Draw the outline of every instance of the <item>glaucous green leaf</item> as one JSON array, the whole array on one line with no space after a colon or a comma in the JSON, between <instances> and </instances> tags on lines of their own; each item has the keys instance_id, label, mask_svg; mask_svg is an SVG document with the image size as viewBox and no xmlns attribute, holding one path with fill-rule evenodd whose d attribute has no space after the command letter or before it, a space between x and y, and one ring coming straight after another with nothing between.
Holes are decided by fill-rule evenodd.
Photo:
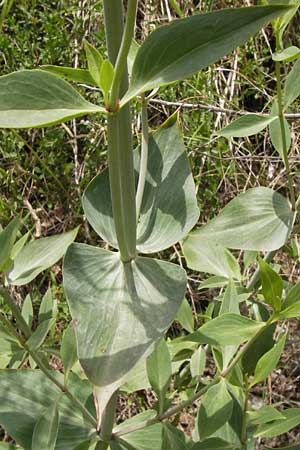
<instances>
[{"instance_id":1,"label":"glaucous green leaf","mask_svg":"<svg viewBox=\"0 0 300 450\"><path fill-rule=\"evenodd\" d=\"M173 264L149 258L139 257L129 263L120 262L119 254L82 244L74 244L68 249L64 262L64 286L72 317L77 340L79 360L91 382L99 387L98 401L105 403L119 386L124 383L131 369L151 352L155 343L161 338L174 319L183 297L186 285L186 275L184 270Z\"/></svg>"},{"instance_id":2,"label":"glaucous green leaf","mask_svg":"<svg viewBox=\"0 0 300 450\"><path fill-rule=\"evenodd\" d=\"M287 27L297 12L298 9L300 5L300 1L298 0L287 0L289 1L285 2L293 7L291 9L276 20L276 24L278 27L279 36L281 43L282 46L283 44L283 35Z\"/></svg>"},{"instance_id":3,"label":"glaucous green leaf","mask_svg":"<svg viewBox=\"0 0 300 450\"><path fill-rule=\"evenodd\" d=\"M38 274L55 264L65 253L68 247L75 239L79 228L77 228L69 232L62 234L38 239L30 242L22 249L13 262L13 265L8 274L8 280L11 285L23 285L28 283L34 279Z\"/></svg>"},{"instance_id":4,"label":"glaucous green leaf","mask_svg":"<svg viewBox=\"0 0 300 450\"><path fill-rule=\"evenodd\" d=\"M194 182L189 165L179 125L172 120L161 127L150 137L148 170L140 217L137 232L137 250L142 253L154 253L170 247L184 237L195 225L199 216ZM107 169L91 181L83 196L83 206L87 219L96 232L107 242L117 249L117 244L110 197L109 176ZM139 153L137 150L134 155L136 174L139 170Z\"/></svg>"},{"instance_id":5,"label":"glaucous green leaf","mask_svg":"<svg viewBox=\"0 0 300 450\"><path fill-rule=\"evenodd\" d=\"M284 88L283 104L285 109L287 108L299 97L300 93L300 76L299 78L300 70L300 60L297 60L293 66L287 77Z\"/></svg>"},{"instance_id":6,"label":"glaucous green leaf","mask_svg":"<svg viewBox=\"0 0 300 450\"><path fill-rule=\"evenodd\" d=\"M84 46L87 60L88 64L89 71L92 77L97 84L99 87L100 85L100 77L102 62L103 64L103 59L99 51L92 45L89 42L85 40L84 42Z\"/></svg>"},{"instance_id":7,"label":"glaucous green leaf","mask_svg":"<svg viewBox=\"0 0 300 450\"><path fill-rule=\"evenodd\" d=\"M49 320L45 320L41 323L39 324L37 328L26 342L26 344L31 351L35 351L39 349L45 340L51 328L55 322L55 319L51 319Z\"/></svg>"},{"instance_id":8,"label":"glaucous green leaf","mask_svg":"<svg viewBox=\"0 0 300 450\"><path fill-rule=\"evenodd\" d=\"M182 246L183 253L186 259L188 267L194 270L228 278L232 277L239 280L241 276L239 265L232 253L223 246L205 238L203 238L196 233L190 233L184 240Z\"/></svg>"},{"instance_id":9,"label":"glaucous green leaf","mask_svg":"<svg viewBox=\"0 0 300 450\"><path fill-rule=\"evenodd\" d=\"M184 339L190 341L215 345L238 345L252 338L261 328L265 326L265 322L258 322L236 314L227 313L214 319L210 320L200 327L198 331L185 337Z\"/></svg>"},{"instance_id":10,"label":"glaucous green leaf","mask_svg":"<svg viewBox=\"0 0 300 450\"><path fill-rule=\"evenodd\" d=\"M262 437L271 438L275 436L280 435L287 432L291 429L295 427L300 424L300 408L292 408L281 411L281 412L285 419L276 420L272 422L261 425L255 433L254 436L257 437Z\"/></svg>"},{"instance_id":11,"label":"glaucous green leaf","mask_svg":"<svg viewBox=\"0 0 300 450\"><path fill-rule=\"evenodd\" d=\"M296 303L300 302L300 283L299 283L295 285L287 292L285 300L283 304L284 308L290 307L291 306Z\"/></svg>"},{"instance_id":12,"label":"glaucous green leaf","mask_svg":"<svg viewBox=\"0 0 300 450\"><path fill-rule=\"evenodd\" d=\"M146 362L147 361L143 360L129 372L128 377L126 381L120 388L121 391L127 393L125 394L129 394L139 390L148 389L151 387L148 379L147 374Z\"/></svg>"},{"instance_id":13,"label":"glaucous green leaf","mask_svg":"<svg viewBox=\"0 0 300 450\"><path fill-rule=\"evenodd\" d=\"M153 352L148 356L147 361L147 372L148 378L153 389L157 395L159 403L160 413L163 413L164 409L165 397L167 392L170 385L172 372L170 353L169 354L168 346L163 338L155 347Z\"/></svg>"},{"instance_id":14,"label":"glaucous green leaf","mask_svg":"<svg viewBox=\"0 0 300 450\"><path fill-rule=\"evenodd\" d=\"M106 104L107 103L109 95L109 93L112 83L114 75L114 68L110 61L108 60L104 60L101 66L99 78L99 86L100 86L104 96L104 100Z\"/></svg>"},{"instance_id":15,"label":"glaucous green leaf","mask_svg":"<svg viewBox=\"0 0 300 450\"><path fill-rule=\"evenodd\" d=\"M280 121L278 117L276 117L278 114L278 106L276 101L272 106L271 113L275 118L275 120L270 123L269 128L271 142L275 149L282 159L284 159L283 154L284 156L284 149ZM288 153L291 147L291 133L289 125L286 119L284 117L284 129L285 145Z\"/></svg>"},{"instance_id":16,"label":"glaucous green leaf","mask_svg":"<svg viewBox=\"0 0 300 450\"><path fill-rule=\"evenodd\" d=\"M232 249L254 250L261 251L271 251L280 248L286 241L291 231L295 218L295 214L292 210L287 200L280 194L266 187L259 187L250 189L231 200L219 214L207 224L191 233L193 237L197 236Z\"/></svg>"},{"instance_id":17,"label":"glaucous green leaf","mask_svg":"<svg viewBox=\"0 0 300 450\"><path fill-rule=\"evenodd\" d=\"M219 383L209 388L202 400L198 414L197 420L198 422L198 430L201 440L209 437L216 431L229 421L232 413L233 401L230 394L227 389L226 382L223 378Z\"/></svg>"},{"instance_id":18,"label":"glaucous green leaf","mask_svg":"<svg viewBox=\"0 0 300 450\"><path fill-rule=\"evenodd\" d=\"M51 406L54 400L61 392L40 370L23 370L0 370L0 424L13 439L26 450L32 450L32 437L35 425L45 410ZM59 405L60 417L58 433L56 445L56 450L69 450L74 448L82 442L89 439L96 434L93 426L88 423L83 419L82 414L66 396L62 396ZM91 389L88 382L81 381L77 376L71 374L69 387L72 393L77 396L80 401L85 404L92 414L95 414ZM63 384L63 376L58 372L53 371L53 375Z\"/></svg>"},{"instance_id":19,"label":"glaucous green leaf","mask_svg":"<svg viewBox=\"0 0 300 450\"><path fill-rule=\"evenodd\" d=\"M46 292L42 299L39 310L39 322L41 322L45 320L48 320L52 318L56 318L57 310L56 300L52 297L52 292L50 287Z\"/></svg>"},{"instance_id":20,"label":"glaucous green leaf","mask_svg":"<svg viewBox=\"0 0 300 450\"><path fill-rule=\"evenodd\" d=\"M273 53L272 58L275 61L283 61L288 62L292 61L300 56L300 50L298 47L294 46L290 46L281 51Z\"/></svg>"},{"instance_id":21,"label":"glaucous green leaf","mask_svg":"<svg viewBox=\"0 0 300 450\"><path fill-rule=\"evenodd\" d=\"M144 411L135 415L121 423L117 425L114 429L114 433L118 433L123 432L133 425L146 423L149 420L154 419L157 415L157 411L148 409L150 410L148 410Z\"/></svg>"},{"instance_id":22,"label":"glaucous green leaf","mask_svg":"<svg viewBox=\"0 0 300 450\"><path fill-rule=\"evenodd\" d=\"M46 409L46 410L39 419L36 424L33 432L32 441L32 450L42 450L40 449L49 450L55 450L58 431L59 421L59 414L57 404L56 402Z\"/></svg>"},{"instance_id":23,"label":"glaucous green leaf","mask_svg":"<svg viewBox=\"0 0 300 450\"><path fill-rule=\"evenodd\" d=\"M288 9L283 6L268 6L260 7L220 10L204 14L200 14L174 21L167 25L158 28L148 36L140 48L134 62L129 90L122 101L123 105L138 94L185 78L215 62L238 46L246 41L269 21L277 17Z\"/></svg>"},{"instance_id":24,"label":"glaucous green leaf","mask_svg":"<svg viewBox=\"0 0 300 450\"><path fill-rule=\"evenodd\" d=\"M276 328L276 324L273 324L268 327L262 333L252 344L248 350L244 354L242 359L242 363L243 371L249 375L253 373L258 362L261 357L266 353L273 347L275 343L273 337Z\"/></svg>"},{"instance_id":25,"label":"glaucous green leaf","mask_svg":"<svg viewBox=\"0 0 300 450\"><path fill-rule=\"evenodd\" d=\"M130 447L124 447L130 450L162 450L163 428L162 422L157 424L153 425L134 432L122 435L122 441Z\"/></svg>"},{"instance_id":26,"label":"glaucous green leaf","mask_svg":"<svg viewBox=\"0 0 300 450\"><path fill-rule=\"evenodd\" d=\"M39 68L51 73L72 82L81 83L94 86L98 86L87 69L81 69L51 65L44 65Z\"/></svg>"},{"instance_id":27,"label":"glaucous green leaf","mask_svg":"<svg viewBox=\"0 0 300 450\"><path fill-rule=\"evenodd\" d=\"M14 243L16 239L17 233L20 227L20 220L16 218L12 220L9 224L4 230L0 232L0 271L6 270L6 262L10 259L11 253L13 249Z\"/></svg>"},{"instance_id":28,"label":"glaucous green leaf","mask_svg":"<svg viewBox=\"0 0 300 450\"><path fill-rule=\"evenodd\" d=\"M92 113L101 113L106 112L104 108L94 105L87 101L69 84L59 77L49 72L38 70L24 70L0 77L0 96L1 100L0 115L0 128L27 128L48 126L66 121L73 118Z\"/></svg>"},{"instance_id":29,"label":"glaucous green leaf","mask_svg":"<svg viewBox=\"0 0 300 450\"><path fill-rule=\"evenodd\" d=\"M296 318L300 317L300 300L298 303L294 303L294 304L288 307L283 309L280 313L278 317L279 320L285 319Z\"/></svg>"},{"instance_id":30,"label":"glaucous green leaf","mask_svg":"<svg viewBox=\"0 0 300 450\"><path fill-rule=\"evenodd\" d=\"M28 232L24 234L21 238L16 241L11 252L11 258L12 260L15 259L15 258L22 249L26 243L30 235L30 234L29 230Z\"/></svg>"},{"instance_id":31,"label":"glaucous green leaf","mask_svg":"<svg viewBox=\"0 0 300 450\"><path fill-rule=\"evenodd\" d=\"M275 369L280 359L285 343L287 335L285 334L280 337L280 338L276 344L267 352L260 358L255 369L254 377L251 382L251 387L263 380Z\"/></svg>"},{"instance_id":32,"label":"glaucous green leaf","mask_svg":"<svg viewBox=\"0 0 300 450\"><path fill-rule=\"evenodd\" d=\"M187 449L185 441L185 435L178 429L173 426L170 423L167 422L163 423L162 436L162 445L161 450L185 450Z\"/></svg>"},{"instance_id":33,"label":"glaucous green leaf","mask_svg":"<svg viewBox=\"0 0 300 450\"><path fill-rule=\"evenodd\" d=\"M206 352L203 346L199 346L199 347L193 354L190 361L190 369L192 377L198 377L202 375L204 371L206 362Z\"/></svg>"},{"instance_id":34,"label":"glaucous green leaf","mask_svg":"<svg viewBox=\"0 0 300 450\"><path fill-rule=\"evenodd\" d=\"M213 289L222 287L226 286L228 282L228 278L227 277L217 276L213 276L208 278L201 283L199 287L199 290L204 289Z\"/></svg>"},{"instance_id":35,"label":"glaucous green leaf","mask_svg":"<svg viewBox=\"0 0 300 450\"><path fill-rule=\"evenodd\" d=\"M23 303L21 312L23 317L25 321L29 327L31 329L33 318L33 307L31 298L29 294L27 294Z\"/></svg>"},{"instance_id":36,"label":"glaucous green leaf","mask_svg":"<svg viewBox=\"0 0 300 450\"><path fill-rule=\"evenodd\" d=\"M191 333L194 331L194 322L193 311L189 303L186 298L184 298L178 311L175 319L177 320L184 329Z\"/></svg>"},{"instance_id":37,"label":"glaucous green leaf","mask_svg":"<svg viewBox=\"0 0 300 450\"><path fill-rule=\"evenodd\" d=\"M70 371L75 364L78 359L77 354L77 346L75 333L72 324L64 331L62 340L60 353L64 368L65 385L67 383Z\"/></svg>"},{"instance_id":38,"label":"glaucous green leaf","mask_svg":"<svg viewBox=\"0 0 300 450\"><path fill-rule=\"evenodd\" d=\"M254 114L245 115L232 122L227 126L217 133L219 135L227 138L238 137L245 137L254 135L265 129L270 123L276 119L276 117L268 116L262 116Z\"/></svg>"},{"instance_id":39,"label":"glaucous green leaf","mask_svg":"<svg viewBox=\"0 0 300 450\"><path fill-rule=\"evenodd\" d=\"M135 40L132 40L127 59L128 70L129 76L131 76L133 65L138 51L140 46Z\"/></svg>"},{"instance_id":40,"label":"glaucous green leaf","mask_svg":"<svg viewBox=\"0 0 300 450\"><path fill-rule=\"evenodd\" d=\"M257 410L253 411L248 411L247 413L249 417L252 424L256 425L260 425L277 420L284 419L284 415L273 406L269 405L264 405L264 406Z\"/></svg>"},{"instance_id":41,"label":"glaucous green leaf","mask_svg":"<svg viewBox=\"0 0 300 450\"><path fill-rule=\"evenodd\" d=\"M227 442L222 439L214 437L213 437L197 443L193 446L192 445L191 450L234 450L235 446L232 444Z\"/></svg>"},{"instance_id":42,"label":"glaucous green leaf","mask_svg":"<svg viewBox=\"0 0 300 450\"><path fill-rule=\"evenodd\" d=\"M281 300L283 289L283 282L279 274L274 270L272 268L267 262L260 258L259 259L259 269L260 277L262 288L263 295L266 302L271 305L274 311L280 311L281 307Z\"/></svg>"}]
</instances>

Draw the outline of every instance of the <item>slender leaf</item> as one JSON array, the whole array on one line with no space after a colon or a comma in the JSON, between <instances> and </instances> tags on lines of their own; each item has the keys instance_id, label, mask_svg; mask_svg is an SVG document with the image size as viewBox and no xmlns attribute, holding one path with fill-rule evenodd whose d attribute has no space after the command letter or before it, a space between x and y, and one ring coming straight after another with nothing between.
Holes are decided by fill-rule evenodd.
<instances>
[{"instance_id":1,"label":"slender leaf","mask_svg":"<svg viewBox=\"0 0 300 450\"><path fill-rule=\"evenodd\" d=\"M58 431L59 421L59 414L57 404L56 402L47 409L38 421L35 427L33 432L32 443L32 450L55 450Z\"/></svg>"},{"instance_id":2,"label":"slender leaf","mask_svg":"<svg viewBox=\"0 0 300 450\"><path fill-rule=\"evenodd\" d=\"M276 324L273 324L268 327L262 333L253 343L243 356L242 363L243 371L249 375L253 373L260 358L266 353L273 348L275 342L273 338L274 333L276 328Z\"/></svg>"},{"instance_id":3,"label":"slender leaf","mask_svg":"<svg viewBox=\"0 0 300 450\"><path fill-rule=\"evenodd\" d=\"M77 354L77 349L76 338L74 330L72 324L65 330L63 337L60 352L64 367L65 383L66 384L68 380L69 374L71 370L75 364L78 359Z\"/></svg>"},{"instance_id":4,"label":"slender leaf","mask_svg":"<svg viewBox=\"0 0 300 450\"><path fill-rule=\"evenodd\" d=\"M65 79L69 81L73 81L73 82L85 84L93 86L98 86L87 69L77 69L69 67L65 67L52 65L44 65L39 68Z\"/></svg>"},{"instance_id":5,"label":"slender leaf","mask_svg":"<svg viewBox=\"0 0 300 450\"><path fill-rule=\"evenodd\" d=\"M194 182L188 162L182 136L178 124L172 119L163 126L150 138L148 171L137 233L137 250L142 253L153 253L167 248L179 241L191 230L198 220L199 215ZM104 171L90 183L83 197L83 206L87 219L97 233L107 242L117 249L117 243L110 196L109 177L108 171ZM139 152L135 151L135 166L137 175L140 167Z\"/></svg>"},{"instance_id":6,"label":"slender leaf","mask_svg":"<svg viewBox=\"0 0 300 450\"><path fill-rule=\"evenodd\" d=\"M13 249L14 243L16 239L17 233L20 227L20 219L13 219L9 224L0 234L0 271L6 270L6 264L10 257Z\"/></svg>"},{"instance_id":7,"label":"slender leaf","mask_svg":"<svg viewBox=\"0 0 300 450\"><path fill-rule=\"evenodd\" d=\"M194 322L193 311L189 303L186 298L184 298L178 311L176 317L176 319L184 329L191 333L194 331Z\"/></svg>"},{"instance_id":8,"label":"slender leaf","mask_svg":"<svg viewBox=\"0 0 300 450\"><path fill-rule=\"evenodd\" d=\"M281 411L285 419L276 420L270 423L264 424L259 427L257 431L254 435L256 437L262 437L271 438L275 436L280 435L287 432L291 429L300 424L300 408L292 408Z\"/></svg>"},{"instance_id":9,"label":"slender leaf","mask_svg":"<svg viewBox=\"0 0 300 450\"><path fill-rule=\"evenodd\" d=\"M55 299L52 298L52 294L51 289L50 287L46 292L42 299L42 301L39 310L39 321L41 322L45 320L48 320L52 318L56 318L56 304Z\"/></svg>"},{"instance_id":10,"label":"slender leaf","mask_svg":"<svg viewBox=\"0 0 300 450\"><path fill-rule=\"evenodd\" d=\"M278 113L278 106L277 102L278 101L274 102L271 110L271 114L275 116L275 120L269 125L269 129L271 141L275 149L283 160L284 158L284 148L282 135L280 119L277 117ZM285 146L288 153L291 146L291 134L289 125L285 117L283 118L284 124Z\"/></svg>"},{"instance_id":11,"label":"slender leaf","mask_svg":"<svg viewBox=\"0 0 300 450\"><path fill-rule=\"evenodd\" d=\"M202 272L213 274L219 276L230 278L240 279L241 277L239 265L232 253L221 245L215 243L199 236L195 233L191 233L183 242L182 248L189 268Z\"/></svg>"},{"instance_id":12,"label":"slender leaf","mask_svg":"<svg viewBox=\"0 0 300 450\"><path fill-rule=\"evenodd\" d=\"M225 380L221 380L219 383L211 387L204 396L202 400L198 414L198 430L201 440L209 437L216 431L229 421L232 413L233 401L227 389Z\"/></svg>"},{"instance_id":13,"label":"slender leaf","mask_svg":"<svg viewBox=\"0 0 300 450\"><path fill-rule=\"evenodd\" d=\"M283 282L279 274L273 270L269 264L262 259L260 257L259 260L260 278L262 286L262 290L265 301L272 306L275 311L280 311L281 307L281 300L283 289Z\"/></svg>"},{"instance_id":14,"label":"slender leaf","mask_svg":"<svg viewBox=\"0 0 300 450\"><path fill-rule=\"evenodd\" d=\"M204 371L206 362L206 352L202 345L193 353L193 354L190 361L190 369L192 377L198 377L202 375Z\"/></svg>"},{"instance_id":15,"label":"slender leaf","mask_svg":"<svg viewBox=\"0 0 300 450\"><path fill-rule=\"evenodd\" d=\"M165 397L169 387L170 386L172 371L170 354L166 343L163 338L155 347L154 351L151 354L147 359L147 372L150 383L153 389L157 395L159 400L160 412L162 413L164 410Z\"/></svg>"},{"instance_id":16,"label":"slender leaf","mask_svg":"<svg viewBox=\"0 0 300 450\"><path fill-rule=\"evenodd\" d=\"M276 367L278 363L282 353L285 343L287 335L283 334L273 348L263 355L258 362L255 370L254 377L251 382L251 386L253 386L266 378Z\"/></svg>"},{"instance_id":17,"label":"slender leaf","mask_svg":"<svg viewBox=\"0 0 300 450\"><path fill-rule=\"evenodd\" d=\"M29 294L25 297L25 298L24 302L22 306L22 315L25 321L29 327L31 329L33 318L33 307L31 298Z\"/></svg>"},{"instance_id":18,"label":"slender leaf","mask_svg":"<svg viewBox=\"0 0 300 450\"><path fill-rule=\"evenodd\" d=\"M87 376L93 384L100 387L98 401L103 405L117 388L124 383L131 369L151 352L155 343L161 338L174 319L183 298L186 284L186 274L181 268L173 264L148 258L138 257L130 263L121 263L119 254L86 245L74 244L69 248L64 260L64 286L74 324L78 347L78 356Z\"/></svg>"},{"instance_id":19,"label":"slender leaf","mask_svg":"<svg viewBox=\"0 0 300 450\"><path fill-rule=\"evenodd\" d=\"M103 93L104 97L105 103L107 103L109 95L109 93L112 83L114 75L114 68L110 61L109 60L105 60L102 64L99 77L99 84Z\"/></svg>"},{"instance_id":20,"label":"slender leaf","mask_svg":"<svg viewBox=\"0 0 300 450\"><path fill-rule=\"evenodd\" d=\"M73 118L92 113L105 112L105 109L92 104L87 101L68 83L57 76L45 71L39 70L25 70L0 77L0 96L1 100L0 117L0 128L26 128L47 126L66 121Z\"/></svg>"},{"instance_id":21,"label":"slender leaf","mask_svg":"<svg viewBox=\"0 0 300 450\"><path fill-rule=\"evenodd\" d=\"M289 73L285 83L284 90L284 96L283 101L285 109L288 107L299 97L300 93L300 60L297 60L292 69Z\"/></svg>"},{"instance_id":22,"label":"slender leaf","mask_svg":"<svg viewBox=\"0 0 300 450\"><path fill-rule=\"evenodd\" d=\"M281 247L286 241L291 231L295 219L295 215L286 199L280 194L268 188L262 187L250 189L230 201L220 213L206 225L191 233L191 236L198 237L214 242L229 248L246 250L269 251L275 250Z\"/></svg>"},{"instance_id":23,"label":"slender leaf","mask_svg":"<svg viewBox=\"0 0 300 450\"><path fill-rule=\"evenodd\" d=\"M250 115L245 115L239 118L231 123L220 131L219 130L218 135L223 136L228 138L235 137L245 137L249 136L254 135L265 129L268 125L276 119L276 117L268 116L261 116L252 114Z\"/></svg>"},{"instance_id":24,"label":"slender leaf","mask_svg":"<svg viewBox=\"0 0 300 450\"><path fill-rule=\"evenodd\" d=\"M30 337L26 342L26 345L31 349L29 350L35 351L39 349L45 340L51 328L55 322L54 318L49 320L45 320L41 323Z\"/></svg>"},{"instance_id":25,"label":"slender leaf","mask_svg":"<svg viewBox=\"0 0 300 450\"><path fill-rule=\"evenodd\" d=\"M55 264L65 253L68 247L75 239L78 231L78 227L75 230L59 235L39 239L31 242L26 245L15 258L13 265L8 275L9 282L14 285L24 285L31 281L40 273Z\"/></svg>"},{"instance_id":26,"label":"slender leaf","mask_svg":"<svg viewBox=\"0 0 300 450\"><path fill-rule=\"evenodd\" d=\"M246 41L269 21L283 13L289 9L283 6L266 6L249 8L220 10L205 14L198 14L194 16L174 21L170 24L158 28L148 36L138 51L133 67L129 90L122 102L122 105L138 94L185 78L215 62L238 46Z\"/></svg>"},{"instance_id":27,"label":"slender leaf","mask_svg":"<svg viewBox=\"0 0 300 450\"><path fill-rule=\"evenodd\" d=\"M103 62L103 59L101 55L97 49L87 41L84 41L84 45L88 64L89 71L92 77L99 87L100 86L101 74L100 76L101 71L101 67Z\"/></svg>"},{"instance_id":28,"label":"slender leaf","mask_svg":"<svg viewBox=\"0 0 300 450\"><path fill-rule=\"evenodd\" d=\"M272 59L275 61L282 61L289 62L294 60L295 59L299 58L300 54L300 50L298 47L294 46L291 46L281 51L277 52L272 55Z\"/></svg>"}]
</instances>

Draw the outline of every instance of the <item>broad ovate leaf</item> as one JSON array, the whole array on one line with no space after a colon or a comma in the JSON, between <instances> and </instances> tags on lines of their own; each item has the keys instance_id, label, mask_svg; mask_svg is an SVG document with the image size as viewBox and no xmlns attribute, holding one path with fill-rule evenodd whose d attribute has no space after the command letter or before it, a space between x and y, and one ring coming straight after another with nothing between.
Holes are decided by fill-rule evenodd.
<instances>
[{"instance_id":1,"label":"broad ovate leaf","mask_svg":"<svg viewBox=\"0 0 300 450\"><path fill-rule=\"evenodd\" d=\"M198 220L199 214L194 183L187 157L180 129L177 122L170 120L150 137L149 149L148 170L137 233L137 250L142 253L155 253L171 246L181 239L191 230ZM108 171L106 170L92 180L85 192L83 199L83 206L87 219L97 233L108 243L117 249L117 244L111 202ZM138 175L140 161L139 152L135 151L135 168Z\"/></svg>"},{"instance_id":2,"label":"broad ovate leaf","mask_svg":"<svg viewBox=\"0 0 300 450\"><path fill-rule=\"evenodd\" d=\"M73 244L68 249L64 263L64 286L72 317L77 340L79 360L89 380L99 388L98 401L103 405L120 385L124 383L132 368L152 351L156 342L161 338L174 319L183 297L186 285L186 275L184 270L173 264L140 256L128 263L123 263L120 259L119 254L82 244Z\"/></svg>"},{"instance_id":3,"label":"broad ovate leaf","mask_svg":"<svg viewBox=\"0 0 300 450\"><path fill-rule=\"evenodd\" d=\"M55 384L51 381L39 370L21 370L0 370L0 424L11 437L25 450L32 450L32 437L36 424L45 411L53 405L53 399L57 399L61 392ZM89 439L95 435L96 431L92 425L83 418L82 414L67 397L66 395L62 395L59 404L59 415L60 417L55 450L69 450L74 448L82 442ZM77 376L71 374L70 378L69 389L89 410L94 416L94 412L92 393L88 382L80 380ZM63 376L58 372L53 372L53 376L63 384Z\"/></svg>"},{"instance_id":4,"label":"broad ovate leaf","mask_svg":"<svg viewBox=\"0 0 300 450\"><path fill-rule=\"evenodd\" d=\"M186 259L188 267L194 270L228 278L240 279L241 275L239 265L237 261L230 251L221 245L200 236L196 233L192 233L187 236L182 245L183 253Z\"/></svg>"},{"instance_id":5,"label":"broad ovate leaf","mask_svg":"<svg viewBox=\"0 0 300 450\"><path fill-rule=\"evenodd\" d=\"M0 77L0 128L26 128L47 126L66 121L73 118L92 113L105 112L104 108L94 105L87 101L67 82L52 73L40 70L24 70Z\"/></svg>"},{"instance_id":6,"label":"broad ovate leaf","mask_svg":"<svg viewBox=\"0 0 300 450\"><path fill-rule=\"evenodd\" d=\"M250 189L231 200L219 214L206 225L191 233L191 236L205 239L232 249L254 250L261 251L272 251L281 247L286 241L292 229L295 217L295 213L293 212L289 203L282 195L269 188L263 187L259 187Z\"/></svg>"},{"instance_id":7,"label":"broad ovate leaf","mask_svg":"<svg viewBox=\"0 0 300 450\"><path fill-rule=\"evenodd\" d=\"M232 413L233 403L232 397L228 391L225 380L223 378L219 383L209 388L202 400L200 408L198 412L198 430L201 440L209 437L225 424L230 418Z\"/></svg>"},{"instance_id":8,"label":"broad ovate leaf","mask_svg":"<svg viewBox=\"0 0 300 450\"><path fill-rule=\"evenodd\" d=\"M18 254L13 262L13 265L8 274L8 280L11 285L23 285L28 283L34 279L38 274L55 264L65 253L68 247L75 239L79 228L77 228L69 232L62 234L39 239L29 242Z\"/></svg>"},{"instance_id":9,"label":"broad ovate leaf","mask_svg":"<svg viewBox=\"0 0 300 450\"><path fill-rule=\"evenodd\" d=\"M284 6L271 6L235 9L219 10L204 14L199 14L179 20L174 21L167 25L158 28L152 32L139 49L133 65L130 87L121 104L124 104L138 94L185 78L215 62L238 46L246 41L269 21L290 9Z\"/></svg>"},{"instance_id":10,"label":"broad ovate leaf","mask_svg":"<svg viewBox=\"0 0 300 450\"><path fill-rule=\"evenodd\" d=\"M276 119L276 117L268 116L262 116L254 114L248 114L250 115L245 115L239 118L231 123L220 131L219 130L218 135L228 138L235 137L245 137L249 136L254 135L265 129L270 123Z\"/></svg>"}]
</instances>

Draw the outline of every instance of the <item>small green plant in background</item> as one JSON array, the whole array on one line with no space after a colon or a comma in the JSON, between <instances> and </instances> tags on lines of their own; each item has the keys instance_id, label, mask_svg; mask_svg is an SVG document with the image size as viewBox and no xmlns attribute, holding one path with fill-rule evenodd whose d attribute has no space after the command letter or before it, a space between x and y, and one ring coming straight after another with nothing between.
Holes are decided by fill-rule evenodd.
<instances>
[{"instance_id":1,"label":"small green plant in background","mask_svg":"<svg viewBox=\"0 0 300 450\"><path fill-rule=\"evenodd\" d=\"M17 72L0 77L0 128L15 129L49 126L89 114L101 114L107 118L108 168L94 177L84 192L82 204L86 218L95 231L107 244L107 249L74 242L78 229L64 234L30 241L27 233L20 238L21 220L15 219L0 233L0 268L3 273L3 286L0 291L5 307L0 314L0 346L3 356L0 374L0 424L22 449L72 450L95 449L100 450L253 449L257 438L281 434L300 423L300 409L291 408L280 410L270 405L254 411L249 404L249 391L258 383L265 380L278 363L287 335L276 328L278 321L300 316L299 286L286 286L270 262L275 252L285 244L297 219L298 201L289 167L287 137L284 109L298 96L297 62L286 82L284 97L281 91L280 60L299 57L295 49L282 50L282 33L299 6L296 2L215 11L180 19L153 31L139 47L134 40L138 0L128 0L125 23L121 0L103 0L108 60L86 40L85 45L88 69L51 66ZM183 79L206 67L245 42L269 21L273 21L277 43L276 54L277 97L269 115L244 116L220 132L224 137L242 136L259 131L268 125L283 158L289 183L289 199L267 187L253 188L236 197L209 223L191 232L199 218L195 186L186 155L177 114L172 115L153 134L148 131L147 103L159 88ZM43 299L38 314L34 312L30 297L26 297L21 310L13 299L11 286L23 286L64 256L63 284L73 322L64 333L59 355L56 350L54 330L56 314L50 290ZM184 299L187 282L186 271L178 265L152 257L180 241L188 268L213 275L201 287L222 287L217 299L208 306L201 326L195 330L189 303ZM115 426L117 392L131 392L151 386L158 397L155 407ZM201 398L192 439L177 429L175 416ZM142 131L140 146L133 151L131 103L135 99L141 107ZM100 88L103 98L103 105L88 102L68 81ZM188 333L170 341L163 337L176 317ZM208 354L213 356L216 369L210 380L203 376ZM51 368L50 354L61 358L64 374ZM229 249L243 250L243 273L238 261ZM258 268L250 280L247 275L249 266L257 261ZM178 2L171 2L180 17ZM268 252L264 260L259 257L259 252ZM242 316L240 305L249 313ZM21 369L28 362L31 368Z\"/></svg>"}]
</instances>

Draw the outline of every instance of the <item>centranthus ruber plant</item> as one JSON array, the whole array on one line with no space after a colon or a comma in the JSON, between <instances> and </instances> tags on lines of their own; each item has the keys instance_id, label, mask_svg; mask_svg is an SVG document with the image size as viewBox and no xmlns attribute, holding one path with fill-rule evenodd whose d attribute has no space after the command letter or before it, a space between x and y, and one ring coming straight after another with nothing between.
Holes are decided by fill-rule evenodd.
<instances>
[{"instance_id":1,"label":"centranthus ruber plant","mask_svg":"<svg viewBox=\"0 0 300 450\"><path fill-rule=\"evenodd\" d=\"M300 93L298 61L289 75L282 96L280 60L300 55L295 49L282 50L282 35L300 2L267 2L262 6L220 10L177 20L154 30L140 46L134 40L138 0L128 0L125 15L122 0L103 0L108 60L87 40L85 46L88 69L51 66L17 72L0 77L0 127L17 129L49 126L90 114L105 114L107 121L108 167L90 182L82 198L83 213L94 230L106 243L106 249L74 242L77 231L26 242L29 235L20 237L21 221L15 218L0 234L0 268L3 273L3 286L0 291L5 306L1 312L0 344L6 357L0 372L0 423L18 446L26 450L188 450L253 449L257 438L283 433L300 422L300 411L296 408L279 410L270 405L252 411L248 400L251 387L265 379L278 363L287 334L275 333L277 321L298 316L300 311L300 287L287 285L269 263L275 252L287 242L296 219L298 204L287 155L288 133L284 112ZM287 173L290 199L267 187L253 188L236 197L212 221L190 233L200 218L195 187L184 145L177 114L172 115L153 134L148 131L147 103L160 87L182 80L213 63L246 41L271 20L277 36L276 62L277 96L269 114L245 116L219 132L226 137L250 135L269 125L274 144L283 158ZM59 353L53 343L56 313L50 290L44 297L35 324L30 297L26 297L21 311L12 296L12 287L26 284L64 255L63 284L73 323L65 331ZM195 330L191 310L185 296L187 276L183 267L154 256L180 241L188 267L214 276L206 281L206 287L221 287L220 295L209 305L200 328ZM118 392L130 393L151 386L157 397L156 406L120 424L114 424ZM194 404L199 404L192 438L176 428L176 417L183 409ZM131 101L137 101L141 111L142 134L138 148L133 150L132 119L130 108ZM69 81L99 88L102 93L102 105L90 103L75 90ZM163 337L176 317L187 332L173 341ZM65 373L55 372L48 364L52 354L61 357ZM216 373L211 378L203 377L207 355L212 355ZM244 250L243 273L234 255L229 249ZM257 261L258 267L252 278L248 277L248 267ZM32 369L20 368L28 358ZM0 448L20 448L1 443ZM241 315L240 304L249 313ZM260 258L259 252L267 252L265 259Z\"/></svg>"}]
</instances>

